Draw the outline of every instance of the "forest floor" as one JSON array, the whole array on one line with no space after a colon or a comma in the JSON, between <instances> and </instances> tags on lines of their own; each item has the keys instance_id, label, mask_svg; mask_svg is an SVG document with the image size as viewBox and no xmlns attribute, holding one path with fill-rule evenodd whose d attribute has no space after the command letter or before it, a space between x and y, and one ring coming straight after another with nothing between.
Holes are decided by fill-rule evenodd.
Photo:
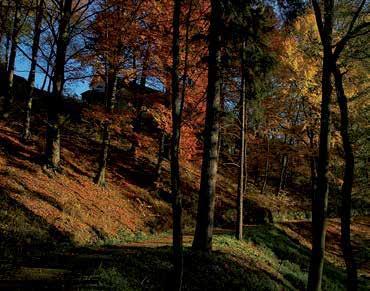
<instances>
[{"instance_id":1,"label":"forest floor","mask_svg":"<svg viewBox=\"0 0 370 291\"><path fill-rule=\"evenodd\" d=\"M67 248L63 251L45 252L35 249L29 250L28 254L17 257L13 257L13 261L3 262L0 283L0 290L167 290L171 290L171 235L167 233L151 235L133 239L125 244ZM295 222L245 226L245 241L239 241L234 238L232 230L215 229L214 244L214 252L208 256L190 250L192 238L191 232L184 235L185 248L184 263L184 290L304 290L306 282L309 259L308 237L306 235L309 230L309 222ZM345 277L338 242L338 222L331 219L328 230L327 257L325 265L323 290L344 290ZM370 277L369 268L369 243L370 217L357 218L353 228L355 247L361 274L361 290L368 290Z\"/></svg>"},{"instance_id":2,"label":"forest floor","mask_svg":"<svg viewBox=\"0 0 370 291\"><path fill-rule=\"evenodd\" d=\"M162 182L158 185L153 178L156 163L157 139L149 134L142 134L140 138L141 144L134 156L130 155L128 149L130 145L127 140L118 136L113 136L107 175L108 187L98 187L92 182L100 146L99 131L85 125L71 123L62 130L62 160L60 172L50 172L42 167L42 157L45 127L42 121L45 117L35 115L33 140L25 145L19 138L23 126L19 119L0 121L0 290L170 290L171 268L171 235L167 232L171 227L171 198L169 192L169 166L167 160L163 166ZM274 195L272 187L262 196L254 185L249 184L247 206L253 206L254 215L262 214L261 222L265 222L265 210L271 211L275 224L246 225L244 242L235 240L230 229L235 215L236 185L227 169L222 167L219 175L216 204L216 233L214 237L214 252L210 255L195 253L190 250L196 208L200 166L182 163L182 174L184 194L184 221L186 225L184 283L184 290L303 290L307 279L310 242L309 199L300 193L288 192L283 195ZM328 230L328 239L324 285L325 290L344 290L344 267L340 249L340 225L338 219L331 219ZM356 255L360 268L362 290L368 289L370 274L370 216L357 216L352 225Z\"/></svg>"}]
</instances>

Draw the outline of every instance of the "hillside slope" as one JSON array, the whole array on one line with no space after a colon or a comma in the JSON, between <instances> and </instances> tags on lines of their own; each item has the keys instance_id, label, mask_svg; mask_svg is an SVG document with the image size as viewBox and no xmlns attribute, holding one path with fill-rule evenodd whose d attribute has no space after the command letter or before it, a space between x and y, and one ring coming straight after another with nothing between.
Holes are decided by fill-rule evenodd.
<instances>
[{"instance_id":1,"label":"hillside slope","mask_svg":"<svg viewBox=\"0 0 370 291\"><path fill-rule=\"evenodd\" d=\"M105 288L111 290L163 290L168 283L166 278L171 269L171 237L168 233L171 227L171 196L169 190L169 162L164 161L161 181L157 182L154 175L157 159L158 141L151 132L138 133L139 145L134 154L130 150L131 145L128 133L114 135L110 150L106 187L99 187L93 183L100 147L99 129L86 122L71 121L62 130L62 160L60 172L49 171L43 167L43 152L45 128L42 115L36 115L34 120L35 134L32 142L25 144L19 139L22 127L20 116L0 123L0 261L4 276L0 278L0 287L9 288L29 286L30 281L37 291L51 286L58 290L100 290ZM253 184L248 184L248 196L246 200L246 221L253 224L245 228L245 242L239 242L232 238L236 196L235 173L228 167L221 165L216 200L216 218L215 253L206 259L186 249L185 268L185 290L224 290L226 285L238 290L257 290L252 286L259 286L258 290L301 290L307 279L310 243L309 202L303 194L287 192L283 195L274 195L272 187L263 196ZM182 163L182 173L184 197L184 218L186 231L185 244L190 247L194 225L200 176L199 164ZM342 290L344 281L344 266L339 245L339 222L334 220L330 222L328 237L325 290ZM370 274L368 261L370 220L365 217L356 219L353 229L355 245L363 287ZM276 224L254 225L258 223L271 222L270 215Z\"/></svg>"}]
</instances>

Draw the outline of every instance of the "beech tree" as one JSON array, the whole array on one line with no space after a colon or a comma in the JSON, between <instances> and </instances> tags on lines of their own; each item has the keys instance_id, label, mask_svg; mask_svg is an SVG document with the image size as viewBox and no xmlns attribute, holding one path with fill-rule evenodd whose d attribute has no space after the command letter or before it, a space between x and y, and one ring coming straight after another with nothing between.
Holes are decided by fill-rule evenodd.
<instances>
[{"instance_id":1,"label":"beech tree","mask_svg":"<svg viewBox=\"0 0 370 291\"><path fill-rule=\"evenodd\" d=\"M19 36L22 26L22 20L24 23L24 19L25 18L21 17L22 1L20 0L14 0L14 13L11 26L12 28L10 35L10 42L11 42L9 58L7 61L7 68L5 102L3 111L3 116L4 118L8 117L11 106L14 100L13 82L14 80L15 63L17 51Z\"/></svg>"},{"instance_id":2,"label":"beech tree","mask_svg":"<svg viewBox=\"0 0 370 291\"><path fill-rule=\"evenodd\" d=\"M180 18L181 10L181 0L174 0L173 25L172 53L173 57L172 74L172 127L171 150L171 184L173 216L173 239L175 275L175 290L181 290L182 286L183 260L183 241L182 218L182 196L180 186L179 149L180 141L181 119L183 104L179 90L179 84L178 69L180 60L179 59Z\"/></svg>"},{"instance_id":3,"label":"beech tree","mask_svg":"<svg viewBox=\"0 0 370 291\"><path fill-rule=\"evenodd\" d=\"M322 273L324 258L327 208L328 192L328 175L329 143L330 98L332 89L331 78L331 74L334 75L336 91L341 114L341 133L345 155L345 171L342 189L343 200L341 212L341 236L342 248L347 269L347 274L348 290L357 289L357 272L352 250L350 238L351 192L353 180L353 153L348 132L348 111L345 93L343 88L342 75L337 66L338 59L343 50L351 39L362 35L368 33L369 22L356 23L367 0L362 0L353 14L345 34L335 45L333 51L332 37L333 39L333 27L335 19L334 0L328 0L323 2L323 10L317 1L312 1L323 50L322 96L320 141L318 167L317 190L314 194L313 205L313 216L312 253L308 283L308 290L321 290Z\"/></svg>"},{"instance_id":4,"label":"beech tree","mask_svg":"<svg viewBox=\"0 0 370 291\"><path fill-rule=\"evenodd\" d=\"M31 137L30 124L31 126L31 115L33 95L35 84L35 80L37 61L38 54L40 43L41 27L43 18L44 8L44 0L36 1L36 12L34 26L34 32L32 45L31 64L28 79L28 84L29 90L26 102L26 113L24 125L24 130L22 136L24 140L29 140Z\"/></svg>"},{"instance_id":5,"label":"beech tree","mask_svg":"<svg viewBox=\"0 0 370 291\"><path fill-rule=\"evenodd\" d=\"M66 0L58 2L60 10L60 19L57 39L56 44L56 49L55 66L53 78L53 87L52 98L50 98L48 106L48 118L46 142L46 147L45 151L47 162L47 166L56 170L59 166L60 158L60 127L62 123L62 117L60 112L63 96L63 91L65 80L65 68L67 48L70 39L69 30L69 26L71 21L72 11L72 0Z\"/></svg>"},{"instance_id":6,"label":"beech tree","mask_svg":"<svg viewBox=\"0 0 370 291\"><path fill-rule=\"evenodd\" d=\"M325 239L327 219L327 210L329 186L328 181L329 150L330 110L330 104L332 91L331 76L332 69L331 56L332 43L334 2L333 0L326 0L323 2L324 8L323 19L321 15L321 9L317 1L313 0L313 4L323 49L322 80L322 99L321 106L320 137L317 182L317 191L313 193L312 208L312 250L310 267L307 290L321 290L322 274L323 270L325 246Z\"/></svg>"},{"instance_id":7,"label":"beech tree","mask_svg":"<svg viewBox=\"0 0 370 291\"><path fill-rule=\"evenodd\" d=\"M212 241L214 218L215 197L218 163L218 148L220 128L220 116L221 110L220 106L221 96L220 92L221 74L221 70L220 66L221 62L221 46L220 21L222 18L222 6L220 1L211 0L211 14L209 40L208 75L208 81L207 102L205 123L203 156L199 197L196 226L193 244L193 249L208 252L212 250Z\"/></svg>"}]
</instances>

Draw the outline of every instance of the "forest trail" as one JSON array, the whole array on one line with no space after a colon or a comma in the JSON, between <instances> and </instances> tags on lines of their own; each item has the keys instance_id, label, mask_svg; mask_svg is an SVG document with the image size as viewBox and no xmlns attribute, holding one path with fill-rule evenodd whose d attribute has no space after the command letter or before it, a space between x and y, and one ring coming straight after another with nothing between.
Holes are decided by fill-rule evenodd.
<instances>
[{"instance_id":1,"label":"forest trail","mask_svg":"<svg viewBox=\"0 0 370 291\"><path fill-rule=\"evenodd\" d=\"M96 271L86 273L86 270L99 270L105 266L114 266L127 263L142 257L146 265L148 257L163 258L170 260L171 254L172 235L168 233L164 233L146 238L139 241L128 242L123 244L88 247L78 247L53 255L32 256L14 259L12 267L8 266L0 277L0 290L30 290L28 286L32 286L31 290L42 290L50 287L54 290L78 290L82 287L91 290L105 290L98 287L101 274ZM308 247L309 240L308 233L310 226L309 221L295 221L263 226L249 225L245 227L246 243L241 247L258 244L260 240L254 240L259 236L263 239L274 232L280 235L272 239L271 246L278 247L282 250L293 247L303 253ZM233 237L233 229L215 228L215 253L239 257L239 260L246 260L242 265L246 266L254 254L259 267L258 272L268 273L275 280L283 280L279 274L274 273L274 269L259 262L259 253L246 255L236 252L238 244L234 248L233 243L239 244ZM365 256L369 249L369 239L366 235L370 228L370 217L356 217L354 227L354 243L357 254L362 254L359 265L361 274L370 277L370 265ZM338 236L338 221L332 219L329 223L328 232L327 256L329 264L342 268L341 255ZM187 255L189 255L188 249L191 245L193 237L192 232L188 231L184 233L184 243ZM279 257L278 249L273 249ZM270 247L269 242L266 242L266 247ZM247 240L250 234L251 241ZM135 264L132 268L138 268ZM145 280L146 276L141 280Z\"/></svg>"}]
</instances>

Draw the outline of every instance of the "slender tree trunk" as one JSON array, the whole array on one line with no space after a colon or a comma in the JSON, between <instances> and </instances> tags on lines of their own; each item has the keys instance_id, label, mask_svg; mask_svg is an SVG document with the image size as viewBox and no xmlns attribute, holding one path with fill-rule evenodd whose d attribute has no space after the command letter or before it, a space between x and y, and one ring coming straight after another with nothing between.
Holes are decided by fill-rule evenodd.
<instances>
[{"instance_id":1,"label":"slender tree trunk","mask_svg":"<svg viewBox=\"0 0 370 291\"><path fill-rule=\"evenodd\" d=\"M40 88L41 91L44 91L45 89L46 84L48 76L48 75L49 74L45 74L42 84ZM47 64L46 71L48 73L49 73L49 64Z\"/></svg>"},{"instance_id":2,"label":"slender tree trunk","mask_svg":"<svg viewBox=\"0 0 370 291\"><path fill-rule=\"evenodd\" d=\"M107 109L109 113L113 113L114 109L116 106L116 101L117 83L117 73L115 69L110 75L109 77L108 84L109 84L108 89L109 89L108 94L109 97L107 101Z\"/></svg>"},{"instance_id":3,"label":"slender tree trunk","mask_svg":"<svg viewBox=\"0 0 370 291\"><path fill-rule=\"evenodd\" d=\"M353 253L351 242L351 233L350 229L351 219L351 196L354 177L354 156L350 139L349 128L349 122L347 98L343 86L343 78L339 68L337 66L334 71L335 83L337 98L340 109L341 121L340 130L343 144L345 164L344 176L343 180L342 191L341 223L341 242L342 250L347 271L347 290L353 291L357 290L357 268Z\"/></svg>"},{"instance_id":4,"label":"slender tree trunk","mask_svg":"<svg viewBox=\"0 0 370 291\"><path fill-rule=\"evenodd\" d=\"M56 43L56 53L55 66L53 78L53 89L52 98L50 98L48 109L48 121L46 141L46 158L48 167L54 168L59 168L60 156L60 129L61 121L60 108L62 103L64 82L65 82L64 75L64 68L65 64L67 47L69 42L69 38L68 27L70 22L72 9L72 0L65 0L64 3L61 20L59 24L58 39Z\"/></svg>"},{"instance_id":5,"label":"slender tree trunk","mask_svg":"<svg viewBox=\"0 0 370 291\"><path fill-rule=\"evenodd\" d=\"M313 3L315 12L316 20L318 24L323 48L322 92L320 131L319 154L318 166L317 189L313 196L312 207L312 250L307 289L310 291L317 291L321 290L322 278L325 250L325 242L327 222L327 210L329 186L328 178L330 137L330 106L332 90L331 77L332 67L331 69L332 59L332 36L333 14L334 0L324 0L324 24L322 24L321 11L318 3L314 0Z\"/></svg>"},{"instance_id":6,"label":"slender tree trunk","mask_svg":"<svg viewBox=\"0 0 370 291\"><path fill-rule=\"evenodd\" d=\"M211 18L209 43L208 74L208 89L204 138L204 144L200 191L199 196L197 217L195 234L193 244L193 249L209 252L212 250L212 242L214 218L215 195L217 176L218 162L218 143L220 127L220 86L221 78L220 71L221 55L220 24L222 17L222 10L220 1L216 0L211 0Z\"/></svg>"},{"instance_id":7,"label":"slender tree trunk","mask_svg":"<svg viewBox=\"0 0 370 291\"><path fill-rule=\"evenodd\" d=\"M156 171L156 176L155 180L158 181L161 179L162 169L162 165L164 158L164 149L166 137L166 134L163 130L160 135L159 142L158 156L157 160Z\"/></svg>"},{"instance_id":8,"label":"slender tree trunk","mask_svg":"<svg viewBox=\"0 0 370 291\"><path fill-rule=\"evenodd\" d=\"M32 102L33 94L35 83L35 78L37 61L37 57L40 39L41 31L41 27L43 15L43 10L44 0L40 0L38 4L38 9L37 7L34 29L34 35L32 47L31 64L30 70L28 78L28 85L29 89L28 96L26 103L26 114L25 118L23 136L22 136L24 140L29 140L31 137L30 126L31 122L31 118Z\"/></svg>"},{"instance_id":9,"label":"slender tree trunk","mask_svg":"<svg viewBox=\"0 0 370 291\"><path fill-rule=\"evenodd\" d=\"M100 186L105 186L106 184L106 168L110 141L109 122L107 121L103 123L103 136L101 154L100 154L98 171L96 176L95 177L94 182Z\"/></svg>"},{"instance_id":10,"label":"slender tree trunk","mask_svg":"<svg viewBox=\"0 0 370 291\"><path fill-rule=\"evenodd\" d=\"M5 58L6 70L8 70L9 58L9 53L11 40L11 36L8 32L6 35L5 52Z\"/></svg>"},{"instance_id":11,"label":"slender tree trunk","mask_svg":"<svg viewBox=\"0 0 370 291\"><path fill-rule=\"evenodd\" d=\"M50 77L49 80L47 90L47 92L52 93L53 87L53 77ZM52 67L50 76L53 76L54 74L55 69L56 68Z\"/></svg>"},{"instance_id":12,"label":"slender tree trunk","mask_svg":"<svg viewBox=\"0 0 370 291\"><path fill-rule=\"evenodd\" d=\"M180 30L181 0L174 0L173 27L172 52L173 61L172 74L172 128L171 151L171 185L172 199L173 221L173 240L174 262L175 279L174 282L174 290L182 290L183 265L183 237L182 214L182 195L180 187L180 177L179 154L182 107L182 99L179 93L179 78L178 74L180 59L180 50L179 48Z\"/></svg>"},{"instance_id":13,"label":"slender tree trunk","mask_svg":"<svg viewBox=\"0 0 370 291\"><path fill-rule=\"evenodd\" d=\"M15 0L15 9L12 27L13 27L11 35L11 41L10 52L8 61L7 74L6 93L5 100L4 113L3 115L5 119L9 114L12 104L14 100L14 90L13 86L14 76L15 64L18 41L18 37L20 28L20 0Z\"/></svg>"},{"instance_id":14,"label":"slender tree trunk","mask_svg":"<svg viewBox=\"0 0 370 291\"><path fill-rule=\"evenodd\" d=\"M282 157L281 164L281 168L279 181L278 192L277 192L278 194L283 190L285 183L287 171L288 157L288 155L284 154Z\"/></svg>"},{"instance_id":15,"label":"slender tree trunk","mask_svg":"<svg viewBox=\"0 0 370 291\"><path fill-rule=\"evenodd\" d=\"M103 136L101 152L99 159L99 165L97 174L95 177L94 182L100 186L106 186L106 168L109 149L110 143L110 130L109 128L111 123L110 119L103 122ZM113 69L108 75L106 87L106 111L109 115L114 113L117 85L117 70Z\"/></svg>"},{"instance_id":16,"label":"slender tree trunk","mask_svg":"<svg viewBox=\"0 0 370 291\"><path fill-rule=\"evenodd\" d=\"M237 214L236 235L237 240L243 240L243 214L244 216L243 208L245 185L245 158L246 150L245 152L246 120L246 85L245 74L244 61L245 41L243 41L241 52L241 62L242 64L241 69L242 73L241 80L241 87L240 104L241 106L239 115L240 123L240 137L239 172L238 190L237 205Z\"/></svg>"},{"instance_id":17,"label":"slender tree trunk","mask_svg":"<svg viewBox=\"0 0 370 291\"><path fill-rule=\"evenodd\" d=\"M266 140L267 154L265 164L264 178L263 183L261 189L261 194L264 194L267 183L268 178L269 164L269 138L267 133L266 135Z\"/></svg>"},{"instance_id":18,"label":"slender tree trunk","mask_svg":"<svg viewBox=\"0 0 370 291\"><path fill-rule=\"evenodd\" d=\"M144 56L142 67L142 73L140 79L140 88L145 88L146 86L147 73L149 60L149 43L148 45L147 43L148 47L146 49Z\"/></svg>"},{"instance_id":19,"label":"slender tree trunk","mask_svg":"<svg viewBox=\"0 0 370 291\"><path fill-rule=\"evenodd\" d=\"M0 7L0 44L2 41L4 36L5 36L7 42L8 37L7 39L8 32L7 34L7 24L9 16L9 7L8 1L4 0L3 1L3 5L4 6ZM4 57L3 62L5 65L6 66L8 62L7 59L7 55L8 51L6 48L6 51L4 55L1 56ZM7 48L7 45L4 46Z\"/></svg>"},{"instance_id":20,"label":"slender tree trunk","mask_svg":"<svg viewBox=\"0 0 370 291\"><path fill-rule=\"evenodd\" d=\"M188 68L189 48L189 39L190 21L192 10L193 4L193 0L190 0L189 7L186 17L185 26L186 24L185 39L185 52L184 65L184 69L182 81L181 100L181 107L183 110L186 93L186 90L188 74Z\"/></svg>"}]
</instances>

